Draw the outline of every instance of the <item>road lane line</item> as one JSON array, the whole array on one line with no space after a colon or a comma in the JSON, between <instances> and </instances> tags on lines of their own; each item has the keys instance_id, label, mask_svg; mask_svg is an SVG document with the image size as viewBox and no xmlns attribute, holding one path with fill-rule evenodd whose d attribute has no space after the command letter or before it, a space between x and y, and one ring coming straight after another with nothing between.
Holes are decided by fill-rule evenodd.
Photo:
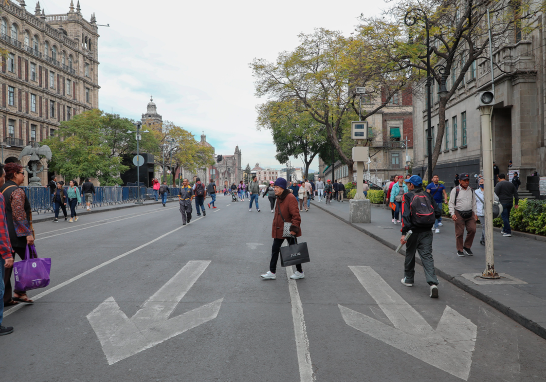
<instances>
[{"instance_id":1,"label":"road lane line","mask_svg":"<svg viewBox=\"0 0 546 382\"><path fill-rule=\"evenodd\" d=\"M148 246L181 229L187 227L183 225L154 239L142 245L111 259L96 266L80 274L37 295L31 298L35 301L40 299L55 291L56 291L80 279L85 276L90 274L114 262L131 254ZM15 306L4 312L4 317L6 317L20 309L27 304L19 304ZM202 217L197 219L193 222L200 220Z\"/></svg>"},{"instance_id":2,"label":"road lane line","mask_svg":"<svg viewBox=\"0 0 546 382\"><path fill-rule=\"evenodd\" d=\"M313 371L309 347L309 340L308 340L302 305L296 282L296 280L289 279L293 270L292 266L289 267L286 267L286 271L288 279L291 300L294 329L300 377L300 382L312 382L316 380Z\"/></svg>"}]
</instances>

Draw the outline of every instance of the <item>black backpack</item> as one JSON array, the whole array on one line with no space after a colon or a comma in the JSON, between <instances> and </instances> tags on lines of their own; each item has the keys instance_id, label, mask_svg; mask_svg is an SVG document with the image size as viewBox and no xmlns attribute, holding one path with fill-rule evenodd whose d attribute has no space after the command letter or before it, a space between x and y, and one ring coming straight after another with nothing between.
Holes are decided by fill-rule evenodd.
<instances>
[{"instance_id":1,"label":"black backpack","mask_svg":"<svg viewBox=\"0 0 546 382\"><path fill-rule=\"evenodd\" d=\"M209 183L209 185L207 187L207 191L210 195L211 194L215 192L214 189L214 185L213 183Z\"/></svg>"},{"instance_id":2,"label":"black backpack","mask_svg":"<svg viewBox=\"0 0 546 382\"><path fill-rule=\"evenodd\" d=\"M198 183L200 184L196 184L195 189L195 195L198 196L204 196L205 192L205 190L202 184Z\"/></svg>"},{"instance_id":3,"label":"black backpack","mask_svg":"<svg viewBox=\"0 0 546 382\"><path fill-rule=\"evenodd\" d=\"M423 192L415 193L410 203L410 212L412 217L411 220L414 225L418 227L426 227L434 225L435 221L435 213L433 205L431 199Z\"/></svg>"}]
</instances>

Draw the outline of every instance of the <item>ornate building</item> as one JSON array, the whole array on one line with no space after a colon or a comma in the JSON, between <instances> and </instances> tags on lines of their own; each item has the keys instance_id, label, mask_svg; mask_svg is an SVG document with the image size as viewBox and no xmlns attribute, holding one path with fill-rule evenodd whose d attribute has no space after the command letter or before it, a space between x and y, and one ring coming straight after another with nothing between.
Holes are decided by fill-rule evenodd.
<instances>
[{"instance_id":1,"label":"ornate building","mask_svg":"<svg viewBox=\"0 0 546 382\"><path fill-rule=\"evenodd\" d=\"M270 181L275 181L279 176L279 170L269 168L265 169L261 168L257 162L256 165L251 171L251 174L256 176L259 183L265 184L269 184Z\"/></svg>"},{"instance_id":2,"label":"ornate building","mask_svg":"<svg viewBox=\"0 0 546 382\"><path fill-rule=\"evenodd\" d=\"M32 142L39 142L54 134L61 122L69 120L75 115L98 107L98 92L100 88L98 84L98 29L94 14L88 22L82 16L79 1L75 8L72 0L67 14L47 15L37 2L34 15L26 10L24 1L20 1L20 5L16 5L11 1L4 5L2 0L0 19L0 48L7 51L7 56L2 59L0 98L0 143L3 147L4 156L3 161L10 162L16 161L23 147ZM45 172L42 181L47 181Z\"/></svg>"},{"instance_id":3,"label":"ornate building","mask_svg":"<svg viewBox=\"0 0 546 382\"><path fill-rule=\"evenodd\" d=\"M234 155L223 155L220 161L209 170L210 175L215 174L210 178L214 179L219 190L230 186L234 183L237 184L243 179L243 173L241 164L242 158L242 153L238 146L236 146Z\"/></svg>"},{"instance_id":4,"label":"ornate building","mask_svg":"<svg viewBox=\"0 0 546 382\"><path fill-rule=\"evenodd\" d=\"M163 123L162 116L157 113L157 107L155 103L153 101L153 97L151 97L150 101L147 106L147 112L144 114L142 114L142 124L145 125L150 125L161 124Z\"/></svg>"}]
</instances>

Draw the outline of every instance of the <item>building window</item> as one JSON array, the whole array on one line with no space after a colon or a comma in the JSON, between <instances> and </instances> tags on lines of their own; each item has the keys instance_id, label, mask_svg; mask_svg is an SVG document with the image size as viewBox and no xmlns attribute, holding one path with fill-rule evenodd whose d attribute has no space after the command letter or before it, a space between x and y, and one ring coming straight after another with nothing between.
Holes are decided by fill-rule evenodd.
<instances>
[{"instance_id":1,"label":"building window","mask_svg":"<svg viewBox=\"0 0 546 382\"><path fill-rule=\"evenodd\" d=\"M71 95L71 85L72 81L69 79L66 80L67 94L70 95Z\"/></svg>"},{"instance_id":2,"label":"building window","mask_svg":"<svg viewBox=\"0 0 546 382\"><path fill-rule=\"evenodd\" d=\"M57 50L56 46L53 46L51 50L51 55L53 60L56 60L57 58Z\"/></svg>"},{"instance_id":3,"label":"building window","mask_svg":"<svg viewBox=\"0 0 546 382\"><path fill-rule=\"evenodd\" d=\"M476 61L474 60L471 65L470 72L470 77L471 79L475 79L476 77Z\"/></svg>"},{"instance_id":4,"label":"building window","mask_svg":"<svg viewBox=\"0 0 546 382\"><path fill-rule=\"evenodd\" d=\"M1 31L2 37L7 36L7 23L5 19L1 19Z\"/></svg>"},{"instance_id":5,"label":"building window","mask_svg":"<svg viewBox=\"0 0 546 382\"><path fill-rule=\"evenodd\" d=\"M25 48L29 47L30 45L30 38L28 34L28 32L25 32L24 38L24 42Z\"/></svg>"},{"instance_id":6,"label":"building window","mask_svg":"<svg viewBox=\"0 0 546 382\"><path fill-rule=\"evenodd\" d=\"M31 79L32 81L36 81L36 64L32 63L31 64Z\"/></svg>"},{"instance_id":7,"label":"building window","mask_svg":"<svg viewBox=\"0 0 546 382\"><path fill-rule=\"evenodd\" d=\"M462 145L465 146L467 145L467 138L466 119L466 112L462 112L461 114L462 132Z\"/></svg>"},{"instance_id":8,"label":"building window","mask_svg":"<svg viewBox=\"0 0 546 382\"><path fill-rule=\"evenodd\" d=\"M89 63L85 63L85 76L88 77L89 77L90 70L90 66Z\"/></svg>"},{"instance_id":9,"label":"building window","mask_svg":"<svg viewBox=\"0 0 546 382\"><path fill-rule=\"evenodd\" d=\"M44 54L46 58L49 56L49 44L46 40L44 47Z\"/></svg>"},{"instance_id":10,"label":"building window","mask_svg":"<svg viewBox=\"0 0 546 382\"><path fill-rule=\"evenodd\" d=\"M16 24L12 24L11 31L11 38L14 40L18 40L18 29Z\"/></svg>"},{"instance_id":11,"label":"building window","mask_svg":"<svg viewBox=\"0 0 546 382\"><path fill-rule=\"evenodd\" d=\"M38 40L36 36L34 36L33 39L33 48L36 53L39 51L39 47Z\"/></svg>"},{"instance_id":12,"label":"building window","mask_svg":"<svg viewBox=\"0 0 546 382\"><path fill-rule=\"evenodd\" d=\"M8 71L15 73L15 58L14 54L11 54L11 52L8 56Z\"/></svg>"},{"instance_id":13,"label":"building window","mask_svg":"<svg viewBox=\"0 0 546 382\"><path fill-rule=\"evenodd\" d=\"M70 120L71 118L72 112L72 108L68 106L67 107L67 120Z\"/></svg>"},{"instance_id":14,"label":"building window","mask_svg":"<svg viewBox=\"0 0 546 382\"><path fill-rule=\"evenodd\" d=\"M453 116L455 117L452 117L452 121L453 137L453 148L457 148L458 147L457 138L457 116Z\"/></svg>"},{"instance_id":15,"label":"building window","mask_svg":"<svg viewBox=\"0 0 546 382\"><path fill-rule=\"evenodd\" d=\"M36 96L35 94L31 94L31 110L32 112L36 112Z\"/></svg>"},{"instance_id":16,"label":"building window","mask_svg":"<svg viewBox=\"0 0 546 382\"><path fill-rule=\"evenodd\" d=\"M50 101L50 118L54 118L55 116L55 101Z\"/></svg>"},{"instance_id":17,"label":"building window","mask_svg":"<svg viewBox=\"0 0 546 382\"><path fill-rule=\"evenodd\" d=\"M391 155L391 168L396 169L400 168L400 153L396 152L392 152Z\"/></svg>"},{"instance_id":18,"label":"building window","mask_svg":"<svg viewBox=\"0 0 546 382\"><path fill-rule=\"evenodd\" d=\"M55 74L54 72L50 72L50 88L54 89L55 85Z\"/></svg>"},{"instance_id":19,"label":"building window","mask_svg":"<svg viewBox=\"0 0 546 382\"><path fill-rule=\"evenodd\" d=\"M68 60L69 66L69 67L72 71L73 67L73 60L72 56L69 56Z\"/></svg>"},{"instance_id":20,"label":"building window","mask_svg":"<svg viewBox=\"0 0 546 382\"><path fill-rule=\"evenodd\" d=\"M31 137L31 142L35 142L36 140L36 125L31 125L31 134L30 139Z\"/></svg>"},{"instance_id":21,"label":"building window","mask_svg":"<svg viewBox=\"0 0 546 382\"><path fill-rule=\"evenodd\" d=\"M86 98L86 102L89 103L90 103L90 89L88 88L86 88L85 92Z\"/></svg>"},{"instance_id":22,"label":"building window","mask_svg":"<svg viewBox=\"0 0 546 382\"><path fill-rule=\"evenodd\" d=\"M390 140L393 141L400 141L401 139L400 127L390 127Z\"/></svg>"},{"instance_id":23,"label":"building window","mask_svg":"<svg viewBox=\"0 0 546 382\"><path fill-rule=\"evenodd\" d=\"M449 138L450 134L449 129L449 120L445 120L445 148L443 149L448 150L449 148Z\"/></svg>"},{"instance_id":24,"label":"building window","mask_svg":"<svg viewBox=\"0 0 546 382\"><path fill-rule=\"evenodd\" d=\"M55 135L55 130L54 129L50 129L50 137L54 137Z\"/></svg>"},{"instance_id":25,"label":"building window","mask_svg":"<svg viewBox=\"0 0 546 382\"><path fill-rule=\"evenodd\" d=\"M15 120L10 119L8 122L8 135L10 138L14 138L15 136Z\"/></svg>"},{"instance_id":26,"label":"building window","mask_svg":"<svg viewBox=\"0 0 546 382\"><path fill-rule=\"evenodd\" d=\"M63 51L62 55L62 59L61 57L62 63L62 65L65 65L66 63L65 53Z\"/></svg>"},{"instance_id":27,"label":"building window","mask_svg":"<svg viewBox=\"0 0 546 382\"><path fill-rule=\"evenodd\" d=\"M455 85L456 79L456 73L457 69L456 66L453 66L451 71L451 75L452 89Z\"/></svg>"},{"instance_id":28,"label":"building window","mask_svg":"<svg viewBox=\"0 0 546 382\"><path fill-rule=\"evenodd\" d=\"M10 106L14 106L15 92L15 91L14 87L10 86L8 86L8 105Z\"/></svg>"},{"instance_id":29,"label":"building window","mask_svg":"<svg viewBox=\"0 0 546 382\"><path fill-rule=\"evenodd\" d=\"M399 103L399 97L398 93L394 93L388 103L390 105L398 105Z\"/></svg>"}]
</instances>

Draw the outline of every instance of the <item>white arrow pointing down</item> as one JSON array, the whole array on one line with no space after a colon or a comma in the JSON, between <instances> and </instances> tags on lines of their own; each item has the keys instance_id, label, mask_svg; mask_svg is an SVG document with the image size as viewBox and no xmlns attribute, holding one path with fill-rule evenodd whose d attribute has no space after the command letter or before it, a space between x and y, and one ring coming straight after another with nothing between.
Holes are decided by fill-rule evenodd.
<instances>
[{"instance_id":1,"label":"white arrow pointing down","mask_svg":"<svg viewBox=\"0 0 546 382\"><path fill-rule=\"evenodd\" d=\"M477 326L447 305L435 331L420 314L399 295L371 267L363 266L349 266L357 278L387 316L394 326L390 326L365 315L345 307L338 305L345 322L350 326L433 366L464 380L468 380L477 333Z\"/></svg>"},{"instance_id":2,"label":"white arrow pointing down","mask_svg":"<svg viewBox=\"0 0 546 382\"><path fill-rule=\"evenodd\" d=\"M87 316L101 344L106 357L110 365L136 354L211 320L216 318L221 306L223 299L220 299L170 319L169 317L180 301L209 265L211 261L190 261L185 266L151 297L147 300L139 311L130 319L123 313L113 297L108 298Z\"/></svg>"}]
</instances>

